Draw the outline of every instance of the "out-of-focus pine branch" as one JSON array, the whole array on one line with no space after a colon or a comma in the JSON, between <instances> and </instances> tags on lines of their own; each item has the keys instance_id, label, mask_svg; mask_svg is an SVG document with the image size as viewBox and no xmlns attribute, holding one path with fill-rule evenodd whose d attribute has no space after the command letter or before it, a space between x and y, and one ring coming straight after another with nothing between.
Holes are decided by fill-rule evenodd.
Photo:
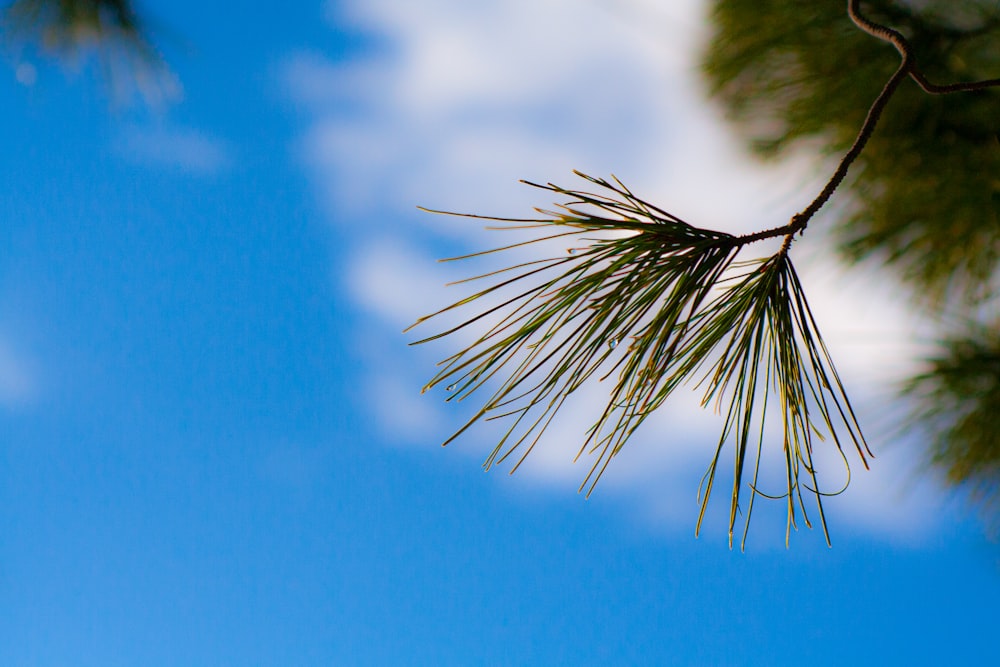
<instances>
[{"instance_id":1,"label":"out-of-focus pine branch","mask_svg":"<svg viewBox=\"0 0 1000 667\"><path fill-rule=\"evenodd\" d=\"M96 59L116 100L127 100L135 91L149 103L158 103L173 97L179 92L178 84L149 40L148 29L130 0L17 0L0 11L0 26L6 46L17 50L36 49L68 65L79 65L92 58Z\"/></svg>"},{"instance_id":2,"label":"out-of-focus pine branch","mask_svg":"<svg viewBox=\"0 0 1000 667\"><path fill-rule=\"evenodd\" d=\"M914 403L911 413L911 427L928 437L931 444L932 462L943 469L951 482L968 488L988 509L995 510L1000 506L1000 438L998 432L998 417L1000 413L1000 330L995 326L971 324L965 332L942 342L939 354L928 360L926 369L907 384L906 394Z\"/></svg>"}]
</instances>

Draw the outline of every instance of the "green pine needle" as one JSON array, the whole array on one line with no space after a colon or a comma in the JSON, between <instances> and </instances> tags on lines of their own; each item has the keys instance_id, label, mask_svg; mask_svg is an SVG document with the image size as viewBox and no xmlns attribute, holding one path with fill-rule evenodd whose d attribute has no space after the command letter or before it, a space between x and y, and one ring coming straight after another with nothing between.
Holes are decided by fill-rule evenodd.
<instances>
[{"instance_id":1,"label":"green pine needle","mask_svg":"<svg viewBox=\"0 0 1000 667\"><path fill-rule=\"evenodd\" d=\"M864 463L869 452L787 254L787 242L773 257L748 263L734 261L747 240L725 233L697 228L633 195L623 184L578 174L599 188L601 194L528 183L567 198L555 211L538 210L543 217L532 219L489 218L512 230L534 227L550 231L533 240L452 259L467 259L553 238L586 242L564 256L527 262L469 280L493 279L491 285L417 322L486 301L500 300L456 326L412 344L435 340L477 324L486 329L471 345L444 360L424 390L444 384L452 399L461 400L478 391L493 391L481 409L444 444L448 444L481 419L508 419L512 424L483 464L487 469L517 455L512 473L536 445L564 402L588 380L609 381L609 401L590 429L578 453L594 455L593 463L581 486L589 495L611 461L646 418L686 380L707 386L703 402L729 403L723 432L702 486L699 531L724 445L732 439L736 450L729 528L730 546L740 504L748 449L757 452L745 525L747 529L758 485L768 394L775 395L783 426L782 444L788 484L780 496L787 504L789 532L800 510L807 526L803 490L814 498L829 543L818 477L813 461L814 436L829 433L846 466L836 423L854 445Z\"/></svg>"}]
</instances>

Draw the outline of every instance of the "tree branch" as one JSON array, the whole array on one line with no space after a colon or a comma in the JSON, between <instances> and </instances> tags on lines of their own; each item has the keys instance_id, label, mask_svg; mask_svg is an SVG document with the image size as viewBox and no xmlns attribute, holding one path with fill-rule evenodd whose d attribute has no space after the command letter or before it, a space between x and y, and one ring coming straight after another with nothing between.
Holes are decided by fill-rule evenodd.
<instances>
[{"instance_id":1,"label":"tree branch","mask_svg":"<svg viewBox=\"0 0 1000 667\"><path fill-rule=\"evenodd\" d=\"M958 92L1000 86L1000 80L936 86L920 74L909 42L897 31L870 21L859 13L859 0L848 0L848 15L862 31L895 45L902 60L871 105L854 141L817 197L783 226L741 236L695 227L636 196L616 178L610 181L577 173L597 187L596 193L530 183L568 198L554 210L536 209L541 217L532 219L488 218L508 223L507 228L550 227L541 237L455 259L463 259L543 241L563 241L581 234L586 246L568 248L568 255L523 262L470 279L493 279L493 283L414 324L482 302L486 310L414 343L426 343L482 323L488 330L459 352L445 359L425 390L441 384L452 400L461 400L489 385L497 388L477 413L444 444L451 442L478 421L505 418L513 422L484 464L487 469L519 453L512 473L537 444L561 407L585 382L612 379L608 401L589 430L578 455L593 453L595 460L581 487L591 490L634 431L686 381L704 388L703 405L728 403L722 433L700 492L701 508L695 533L701 526L724 446L731 441L736 450L729 522L730 547L741 506L744 474L754 465L746 516L748 526L754 497L786 499L788 532L797 525L797 515L810 527L803 494L815 496L820 522L827 532L822 499L844 490L851 477L844 445L852 443L865 467L871 454L788 255L792 243L843 182L853 162L862 154L893 94L908 76L929 93ZM766 493L757 482L769 414L777 411L783 426L782 450L787 482L780 493ZM848 475L840 491L823 491L813 456L822 432L829 435ZM736 261L744 246L767 238L784 238L776 254L758 260ZM780 409L767 405L771 394L777 395Z\"/></svg>"},{"instance_id":2,"label":"tree branch","mask_svg":"<svg viewBox=\"0 0 1000 667\"><path fill-rule=\"evenodd\" d=\"M855 25L870 35L892 44L903 58L903 66L906 66L910 77L926 92L930 94L944 94L954 92L962 92L980 90L1000 85L1000 79L992 79L975 82L961 82L952 84L938 85L929 82L923 74L919 71L912 47L901 33L891 28L873 22L859 13L860 0L848 0L848 14Z\"/></svg>"},{"instance_id":3,"label":"tree branch","mask_svg":"<svg viewBox=\"0 0 1000 667\"><path fill-rule=\"evenodd\" d=\"M793 216L787 225L738 237L741 245L779 236L787 237L781 249L786 251L795 233L803 233L810 220L826 203L844 180L851 165L862 153L891 97L905 78L910 77L928 94L942 94L982 90L1000 86L1000 79L992 79L973 82L964 82L942 85L933 84L919 71L913 50L907 39L898 31L870 20L860 13L860 0L848 0L848 14L854 24L868 34L893 45L899 53L902 60L897 70L887 82L869 109L864 122L851 147L841 160L832 176L817 197L802 211Z\"/></svg>"}]
</instances>

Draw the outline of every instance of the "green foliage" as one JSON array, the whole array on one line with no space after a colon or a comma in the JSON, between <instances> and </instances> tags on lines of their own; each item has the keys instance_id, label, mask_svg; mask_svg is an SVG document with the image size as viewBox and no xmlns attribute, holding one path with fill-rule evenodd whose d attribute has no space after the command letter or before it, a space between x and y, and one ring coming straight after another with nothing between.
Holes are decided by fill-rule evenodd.
<instances>
[{"instance_id":1,"label":"green foliage","mask_svg":"<svg viewBox=\"0 0 1000 667\"><path fill-rule=\"evenodd\" d=\"M748 528L756 495L764 442L779 442L786 470L784 492L767 496L786 499L789 532L799 511L810 526L803 494L813 497L826 532L819 478L812 458L817 435L827 433L846 467L841 441L848 438L864 462L867 449L852 410L808 306L788 253L791 235L776 254L763 260L736 262L737 254L760 235L738 236L697 228L633 195L622 183L582 176L600 189L597 194L548 185L539 187L567 198L556 211L538 211L545 217L529 219L489 218L515 229L540 229L540 236L534 240L453 259L466 259L542 241L584 242L565 255L523 263L470 280L493 279L493 284L416 323L453 311L486 304L457 326L416 342L425 343L476 325L486 329L471 345L446 359L426 388L445 384L452 400L462 400L491 383L492 396L451 441L481 419L507 418L513 422L485 463L486 469L520 452L515 469L533 449L565 401L589 379L610 380L607 403L589 431L577 457L587 452L596 457L581 487L593 488L610 462L645 419L686 381L705 387L703 403L727 404L723 431L703 483L700 528L725 444L733 442L735 453L729 524L730 545L745 485L750 494L745 523ZM782 424L780 437L765 431L769 396ZM745 482L751 465L753 482Z\"/></svg>"},{"instance_id":2,"label":"green foliage","mask_svg":"<svg viewBox=\"0 0 1000 667\"><path fill-rule=\"evenodd\" d=\"M871 256L892 266L903 279L913 284L921 298L939 304L956 297L977 301L991 298L1000 247L1000 95L990 91L937 96L926 95L912 82L903 83L850 178L850 203L841 203L834 231L846 256L854 261ZM777 158L805 140L827 154L841 154L851 143L872 101L900 61L892 47L856 29L844 16L844 0L799 1L716 0L711 15L715 32L703 60L711 91L759 154ZM934 82L970 81L995 77L1000 71L1000 9L995 2L960 1L909 3L878 0L863 4L871 18L896 28L910 39L922 71Z\"/></svg>"},{"instance_id":3,"label":"green foliage","mask_svg":"<svg viewBox=\"0 0 1000 667\"><path fill-rule=\"evenodd\" d=\"M997 436L997 422L1000 411L1000 334L996 325L989 327L972 325L969 331L945 342L939 355L929 360L925 372L912 379L907 386L907 395L917 402L911 419L930 437L934 462L943 468L951 481L968 485L979 499L995 508L1000 502L1000 440Z\"/></svg>"},{"instance_id":4,"label":"green foliage","mask_svg":"<svg viewBox=\"0 0 1000 667\"><path fill-rule=\"evenodd\" d=\"M972 305L991 296L1000 240L998 212L1000 151L997 98L982 91L1000 84L979 69L1000 73L1000 52L987 38L1000 24L979 2L911 5L883 0L872 15L856 0L833 3L716 0L713 15L717 30L705 66L713 91L762 156L774 158L806 139L842 156L827 183L813 201L785 225L739 237L697 228L634 196L623 184L587 177L599 194L538 185L569 199L539 219L494 219L518 229L543 228L542 237L498 250L592 233L566 256L527 262L480 276L498 281L428 318L474 305L483 309L456 326L418 342L434 340L474 325L487 328L473 343L447 359L425 390L442 383L460 401L489 384L494 393L452 440L481 419L509 418L513 422L484 465L488 468L520 451L520 465L570 396L592 378L611 379L608 401L580 449L596 456L582 487L593 486L638 427L683 383L705 386L703 404L716 402L726 419L702 488L700 529L724 447L732 441L735 453L729 524L730 546L749 465L753 465L743 542L757 496L786 499L789 535L799 511L809 526L802 490L813 496L829 543L813 446L825 432L847 467L842 438L849 437L862 461L870 454L807 303L787 251L856 165L852 202L837 207L846 218L838 227L843 249L853 260L876 254L919 288L926 304L939 304L958 293ZM986 418L1000 395L1000 374L993 366L977 369L977 384L989 387L973 396L962 380L967 342L955 341L928 373L913 382L910 393L939 404L926 414L954 477L970 480L993 466L1000 428ZM768 495L758 487L768 414L780 414L786 481L782 494ZM747 262L735 260L745 246L776 236L784 239L776 255ZM948 169L961 170L961 182L952 186Z\"/></svg>"},{"instance_id":5,"label":"green foliage","mask_svg":"<svg viewBox=\"0 0 1000 667\"><path fill-rule=\"evenodd\" d=\"M995 305L1000 237L1000 95L995 90L929 97L910 80L900 86L851 175L836 208L834 234L849 261L876 258L913 289L914 298L934 320L970 321L967 331L949 332L938 356L929 360L926 371L906 385L907 398L915 403L913 423L930 435L933 462L944 469L952 483L971 486L981 498L997 498L1000 389L1000 349ZM797 145L807 145L829 155L842 153L851 142L869 104L899 61L888 44L870 38L843 20L843 0L800 2L716 0L711 10L715 32L703 59L711 92L756 151L765 158L778 158ZM1000 76L1000 3L990 0L909 2L874 0L863 4L868 17L897 29L912 43L921 71L933 82L975 81Z\"/></svg>"}]
</instances>

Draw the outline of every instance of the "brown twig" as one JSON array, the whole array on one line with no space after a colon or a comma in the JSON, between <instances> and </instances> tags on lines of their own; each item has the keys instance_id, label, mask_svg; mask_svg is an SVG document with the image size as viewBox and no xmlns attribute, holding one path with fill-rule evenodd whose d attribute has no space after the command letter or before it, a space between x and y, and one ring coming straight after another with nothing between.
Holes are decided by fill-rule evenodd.
<instances>
[{"instance_id":1,"label":"brown twig","mask_svg":"<svg viewBox=\"0 0 1000 667\"><path fill-rule=\"evenodd\" d=\"M896 48L902 59L898 69L887 82L871 106L855 140L818 196L802 211L792 216L789 224L738 237L741 245L779 236L786 236L781 250L787 250L795 234L804 232L810 220L826 203L844 180L851 165L861 154L874 131L884 109L902 81L909 76L928 94L945 94L955 92L975 91L1000 86L1000 79L992 79L974 82L964 82L942 85L933 84L919 71L912 47L906 38L898 31L870 20L860 13L860 0L848 0L848 14L854 24L869 35L890 43Z\"/></svg>"}]
</instances>

